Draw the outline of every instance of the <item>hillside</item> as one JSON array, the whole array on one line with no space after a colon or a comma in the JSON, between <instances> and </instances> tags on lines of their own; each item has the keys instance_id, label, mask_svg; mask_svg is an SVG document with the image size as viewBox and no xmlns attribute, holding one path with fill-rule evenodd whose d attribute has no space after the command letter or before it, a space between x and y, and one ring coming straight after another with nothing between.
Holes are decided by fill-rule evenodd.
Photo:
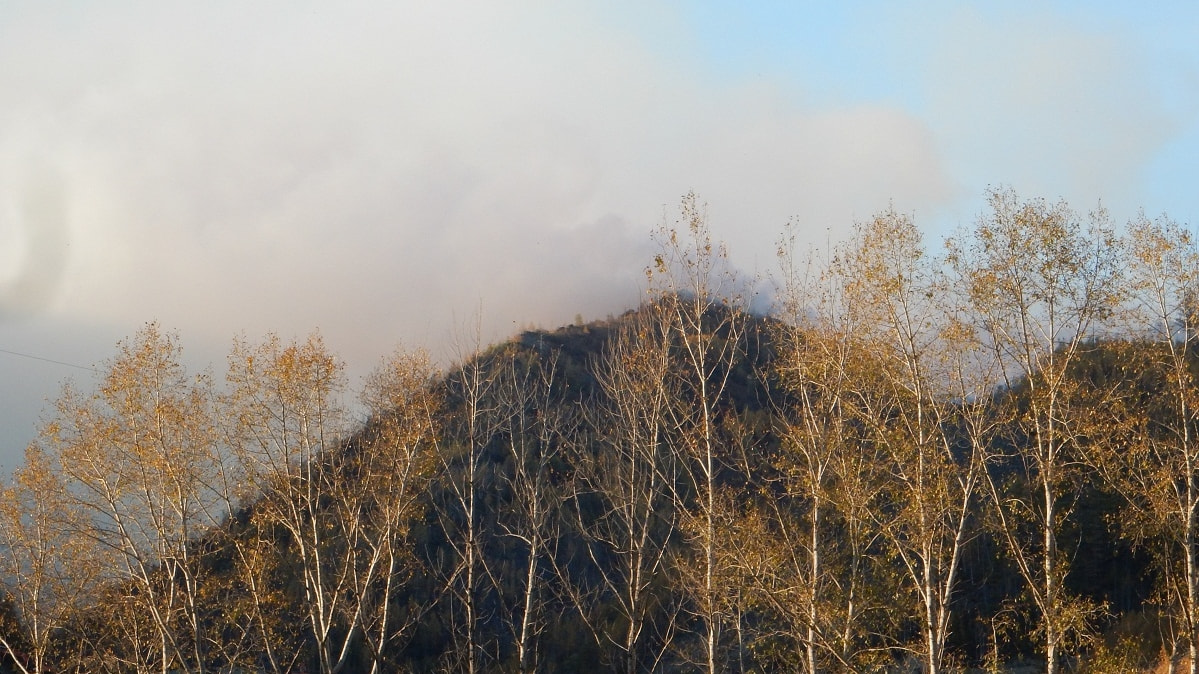
<instances>
[{"instance_id":1,"label":"hillside","mask_svg":"<svg viewBox=\"0 0 1199 674\"><path fill-rule=\"evenodd\" d=\"M404 406L425 395L426 411L385 409L351 435L309 458L318 465L292 477L320 484L265 489L238 507L236 515L186 544L187 572L155 562L147 565L166 625L185 638L188 607L165 590L199 588L194 618L206 670L248 662L289 672L321 667L322 633L331 670L366 671L377 661L384 670L440 671L472 648L482 669L543 671L581 671L602 663L614 670L680 669L697 647L698 612L685 574L694 560L694 513L703 490L674 446L690 422L683 411L660 411L658 440L642 454L620 444L654 428L619 428L620 423L649 424L649 398L614 399L629 391L613 389L614 353L638 361L652 344L621 353L614 343L645 332L662 311L649 305L611 320L549 331L530 331L490 348L443 377L418 380L424 391L405 390ZM738 322L743 343L714 402L720 446L715 487L721 497L720 564L730 564L723 574L721 669L757 669L787 655L788 616L755 593L773 590L754 563L780 559L780 523L763 522L764 515L803 519L809 508L788 487L783 406L793 393L780 389L774 355L783 325L718 308L712 323ZM1135 553L1112 526L1121 510L1116 496L1089 480L1079 488L1072 534L1079 542L1067 584L1075 594L1111 611L1095 628L1144 620L1153 574L1147 556ZM892 566L898 563L878 532L864 536L846 527L881 527L895 505L873 499L883 517L853 523L830 507L829 542L856 536L868 542L859 559L838 548L830 562L876 586L860 588L859 657L870 661L903 660L905 641L919 631L913 616L884 598L906 594ZM1019 616L1020 582L994 533L985 529L985 505L976 499L956 597L949 649L967 662L984 663L995 615ZM138 645L126 624L153 631L152 616L139 615L137 581L104 580L99 572L87 591L88 603L75 606L50 636L49 657L90 669L106 663L150 660L154 642ZM1009 658L1035 657L1030 625L1015 622L1003 647ZM308 604L317 571L334 575L322 586L335 606L315 619ZM319 531L302 531L286 521L290 512L320 521ZM651 363L629 362L620 376L649 378ZM7 644L29 639L11 618ZM621 528L636 527L637 536L616 540ZM326 560L304 568L317 547ZM256 634L246 631L246 620L261 621ZM669 368L656 384L669 389ZM386 574L369 568L386 563Z\"/></svg>"},{"instance_id":2,"label":"hillside","mask_svg":"<svg viewBox=\"0 0 1199 674\"><path fill-rule=\"evenodd\" d=\"M821 285L788 285L773 316L752 316L699 219L671 237L647 274L654 291L644 305L608 321L521 334L438 373L421 353L396 353L357 392L370 418L353 418L342 364L319 340L236 342L222 383L185 372L177 337L151 324L119 348L97 390L65 392L0 502L0 573L6 600L0 640L9 669L25 671L620 671L922 671L1029 666L1050 671L1127 672L1195 662L1196 631L1199 483L1193 396L1199 361L1185 292L1163 301L1166 335L1116 330L1120 259L1084 256L1089 241L1030 201L1015 219L1002 210L948 260L956 284L923 251L911 221L889 212L864 225L821 273ZM1143 250L1126 265L1132 273L1154 258Z\"/></svg>"}]
</instances>

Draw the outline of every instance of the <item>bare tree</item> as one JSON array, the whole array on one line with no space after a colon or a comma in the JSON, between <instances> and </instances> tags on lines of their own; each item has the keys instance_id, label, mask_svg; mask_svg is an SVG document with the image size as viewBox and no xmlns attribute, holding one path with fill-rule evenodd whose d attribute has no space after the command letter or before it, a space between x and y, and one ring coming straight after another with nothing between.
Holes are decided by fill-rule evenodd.
<instances>
[{"instance_id":1,"label":"bare tree","mask_svg":"<svg viewBox=\"0 0 1199 674\"><path fill-rule=\"evenodd\" d=\"M657 670L676 628L677 605L672 597L654 589L662 587L678 522L672 492L678 476L678 459L667 447L667 432L678 400L669 343L669 330L662 304L647 304L630 316L629 321L618 328L593 368L602 396L587 419L600 447L579 457L582 464L572 501L592 564L598 572L600 587L594 602L576 602L600 646L615 649L612 667L627 674ZM585 496L599 497L599 511L592 517L580 501ZM621 618L614 626L600 620L599 609L616 610ZM579 592L579 584L567 579L566 583Z\"/></svg>"},{"instance_id":2,"label":"bare tree","mask_svg":"<svg viewBox=\"0 0 1199 674\"><path fill-rule=\"evenodd\" d=\"M723 247L713 242L705 208L693 193L685 196L680 207L680 221L674 226L663 225L657 236L661 251L649 273L657 299L668 316L671 344L676 356L676 373L681 404L670 409L674 412L672 440L680 458L686 491L678 493L683 526L696 557L679 569L684 571L683 581L694 600L692 610L701 627L703 668L712 674L723 667L719 660L721 633L730 613L718 563L719 540L728 533L720 528L722 499L718 496L723 454L729 453L728 439L722 436L720 419L730 378L744 352L745 301Z\"/></svg>"},{"instance_id":3,"label":"bare tree","mask_svg":"<svg viewBox=\"0 0 1199 674\"><path fill-rule=\"evenodd\" d=\"M0 580L21 624L23 639L18 641L11 636L0 637L0 645L23 674L33 674L66 669L66 665L51 658L55 637L94 597L93 589L105 560L105 552L85 533L89 525L84 515L68 496L60 470L35 442L27 448L23 464L14 472L12 485L0 491L0 556Z\"/></svg>"},{"instance_id":4,"label":"bare tree","mask_svg":"<svg viewBox=\"0 0 1199 674\"><path fill-rule=\"evenodd\" d=\"M1170 640L1170 666L1172 672L1181 658L1180 645L1188 649L1190 674L1199 674L1199 436L1199 390L1193 370L1195 339L1199 332L1195 303L1199 295L1199 248L1188 230L1166 218L1151 220L1142 216L1130 223L1128 234L1129 285L1133 295L1134 336L1141 338L1136 350L1146 358L1133 363L1141 375L1161 382L1149 408L1133 406L1126 430L1127 443L1116 443L1106 457L1106 473L1132 506L1125 514L1125 533L1136 541L1155 541L1164 577L1163 602L1175 610L1182 638Z\"/></svg>"},{"instance_id":5,"label":"bare tree","mask_svg":"<svg viewBox=\"0 0 1199 674\"><path fill-rule=\"evenodd\" d=\"M149 621L154 647L147 642L131 644L144 665L160 670L205 671L209 657L208 610L199 602L205 573L193 543L210 530L224 513L214 483L221 457L213 427L213 393L207 377L189 377L180 361L178 338L161 332L156 324L149 324L132 339L119 345L119 355L109 364L98 391L85 396L68 389L56 404L56 415L43 432L45 447L61 468L62 481L72 501L82 509L90 525L82 532L113 553L115 562L101 576L109 582L133 585L126 596Z\"/></svg>"},{"instance_id":6,"label":"bare tree","mask_svg":"<svg viewBox=\"0 0 1199 674\"><path fill-rule=\"evenodd\" d=\"M548 596L547 580L552 576L559 532L560 512L565 495L554 473L565 444L572 441L578 422L578 411L561 397L558 369L558 352L539 342L533 352L510 348L496 355L497 383L495 395L499 426L497 430L504 444L506 466L497 480L511 500L499 514L498 523L502 537L517 544L520 553L504 555L515 562L508 567L518 584L513 594L504 587L498 588L503 607L500 614L515 642L517 671L524 673L537 671L540 638L547 626L546 603Z\"/></svg>"},{"instance_id":7,"label":"bare tree","mask_svg":"<svg viewBox=\"0 0 1199 674\"><path fill-rule=\"evenodd\" d=\"M411 601L393 608L396 593L420 570L409 536L412 523L425 514L422 499L434 474L443 408L442 393L434 381L434 371L425 353L395 353L369 377L363 397L372 415L360 446L341 482L343 503L355 507L342 518L354 568L352 576L352 603L347 603L348 623L360 622L371 657L373 674L387 666L386 652L402 643L429 607Z\"/></svg>"},{"instance_id":8,"label":"bare tree","mask_svg":"<svg viewBox=\"0 0 1199 674\"><path fill-rule=\"evenodd\" d=\"M924 639L918 651L928 674L943 672L952 603L983 469L983 438L978 432L986 426L984 405L995 382L978 369L975 346L954 319L949 289L935 262L925 252L920 233L909 218L890 209L858 228L857 237L841 257L840 272L862 318L857 332L879 370L881 385L864 390L862 422L870 429L869 440L885 450L887 477L882 486L889 507L878 512L880 529L889 539L917 601Z\"/></svg>"},{"instance_id":9,"label":"bare tree","mask_svg":"<svg viewBox=\"0 0 1199 674\"><path fill-rule=\"evenodd\" d=\"M474 674L482 669L487 659L496 657L496 653L489 653L480 631L486 599L492 586L484 554L485 528L483 520L485 491L491 485L487 451L496 434L498 424L494 391L497 384L494 371L489 369L479 345L480 326L476 322L473 348L460 353L460 365L447 375L448 410L455 420L454 429L439 446L438 459L442 478L440 482L443 497L435 506L453 556L446 569L445 586L450 598L451 636L455 646L447 655L446 668Z\"/></svg>"},{"instance_id":10,"label":"bare tree","mask_svg":"<svg viewBox=\"0 0 1199 674\"><path fill-rule=\"evenodd\" d=\"M853 671L869 666L880 657L877 634L872 634L883 609L879 597L888 587L870 559L877 551L877 474L881 464L862 435L864 385L877 378L877 369L860 343L862 317L845 287L846 278L831 261L820 263L796 259L792 237L786 234L779 247L784 276L781 296L783 320L773 326L777 355L772 366L781 397L775 401L781 445L769 498L764 500L763 513L739 525L747 530L756 524L764 533L757 538L776 543L756 555L744 554L744 560L755 561L755 597L778 617L785 640L796 645L802 670L811 674L830 668Z\"/></svg>"},{"instance_id":11,"label":"bare tree","mask_svg":"<svg viewBox=\"0 0 1199 674\"><path fill-rule=\"evenodd\" d=\"M1056 674L1071 635L1081 635L1099 608L1068 594L1063 585L1072 553L1059 548L1059 531L1070 516L1082 482L1079 440L1083 426L1079 384L1071 371L1118 302L1118 242L1104 212L1096 211L1085 222L1062 202L1050 205L1041 200L1021 201L1008 189L989 193L990 213L981 218L966 240L950 242L950 261L968 295L972 323L1002 368L1008 403L1014 406L1009 441L1017 452L992 458L1017 470L1023 491L1000 481L996 471L989 471L988 486L995 508L998 531L1025 582L1040 617L1048 674Z\"/></svg>"},{"instance_id":12,"label":"bare tree","mask_svg":"<svg viewBox=\"0 0 1199 674\"><path fill-rule=\"evenodd\" d=\"M285 344L272 334L259 344L236 343L229 359L226 417L232 426L229 433L240 481L246 485L262 523L283 529L303 590L303 611L314 641L320 672L339 672L349 660L353 644L363 628L359 597L354 597L355 561L348 551L362 522L345 520L346 511L358 509L359 500L347 504L348 490L344 488L344 443L347 437L346 410L341 397L345 385L342 365L315 335L302 343Z\"/></svg>"}]
</instances>

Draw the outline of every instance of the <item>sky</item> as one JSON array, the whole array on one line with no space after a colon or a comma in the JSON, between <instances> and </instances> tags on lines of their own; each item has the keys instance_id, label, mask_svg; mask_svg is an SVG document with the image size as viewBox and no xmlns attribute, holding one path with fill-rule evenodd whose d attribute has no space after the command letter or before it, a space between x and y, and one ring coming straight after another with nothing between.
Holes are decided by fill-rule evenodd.
<instances>
[{"instance_id":1,"label":"sky","mask_svg":"<svg viewBox=\"0 0 1199 674\"><path fill-rule=\"evenodd\" d=\"M657 225L674 223L682 195L694 191L708 206L709 223L745 276L764 279L774 270L776 241L790 221L805 245L824 247L887 206L913 216L933 246L980 215L988 187L1010 187L1023 197L1065 200L1082 212L1103 204L1119 222L1143 212L1199 224L1199 7L1190 2L697 2L536 0L505 2L303 2L39 2L0 2L0 472L11 470L64 381L94 387L93 369L149 320L178 333L190 366L219 374L234 336L302 338L317 329L356 379L398 346L426 349L447 364L478 322L484 341L622 312L640 301Z\"/></svg>"}]
</instances>

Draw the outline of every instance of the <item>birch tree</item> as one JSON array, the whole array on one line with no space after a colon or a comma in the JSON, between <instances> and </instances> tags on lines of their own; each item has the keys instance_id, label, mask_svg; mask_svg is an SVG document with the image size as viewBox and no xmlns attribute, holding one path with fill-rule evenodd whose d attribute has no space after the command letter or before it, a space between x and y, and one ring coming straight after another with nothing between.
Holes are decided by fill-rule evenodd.
<instances>
[{"instance_id":1,"label":"birch tree","mask_svg":"<svg viewBox=\"0 0 1199 674\"><path fill-rule=\"evenodd\" d=\"M1149 219L1142 216L1130 223L1128 234L1129 284L1133 299L1135 334L1148 360L1130 363L1135 375L1133 382L1152 378L1152 405L1133 409L1127 441L1105 456L1109 476L1132 506L1125 517L1126 534L1135 540L1152 543L1159 552L1164 580L1163 599L1181 627L1179 637L1169 643L1171 672L1182 658L1180 647L1186 649L1191 674L1199 673L1199 436L1199 385L1194 375L1195 343L1198 330L1195 299L1199 298L1199 248L1188 230L1168 218Z\"/></svg>"},{"instance_id":2,"label":"birch tree","mask_svg":"<svg viewBox=\"0 0 1199 674\"><path fill-rule=\"evenodd\" d=\"M571 403L561 399L557 352L540 341L532 350L514 349L497 355L496 409L499 422L497 430L504 447L505 466L498 477L499 486L510 498L498 516L500 537L517 549L505 545L504 586L516 581L515 587L499 587L502 604L501 617L511 635L516 651L516 670L522 673L538 671L541 639L550 619L547 607L560 527L561 507L565 498L559 476L563 466L561 459L564 447L571 442L578 424L577 412Z\"/></svg>"},{"instance_id":3,"label":"birch tree","mask_svg":"<svg viewBox=\"0 0 1199 674\"><path fill-rule=\"evenodd\" d=\"M345 605L349 623L359 622L370 657L372 674L394 667L386 655L402 646L429 607L413 600L396 606L395 595L420 572L420 563L414 553L410 534L413 523L424 516L423 498L434 475L444 407L443 395L435 380L433 368L424 352L397 352L378 367L368 379L362 398L371 414L358 452L340 481L344 503L356 505L342 517L355 568L351 576L353 602Z\"/></svg>"},{"instance_id":4,"label":"birch tree","mask_svg":"<svg viewBox=\"0 0 1199 674\"><path fill-rule=\"evenodd\" d=\"M669 318L671 343L676 355L678 386L681 404L675 408L673 441L680 458L687 490L678 501L685 516L683 525L696 556L684 570L684 585L694 598L693 613L701 626L702 654L700 665L711 674L724 667L720 664L721 633L730 613L718 560L719 539L728 534L720 527L722 500L718 494L723 454L728 454L728 441L722 434L720 418L729 381L744 352L744 299L724 248L712 240L705 208L693 193L685 196L680 207L680 220L673 226L664 225L658 234L661 250L649 272L657 298Z\"/></svg>"},{"instance_id":5,"label":"birch tree","mask_svg":"<svg viewBox=\"0 0 1199 674\"><path fill-rule=\"evenodd\" d=\"M271 334L256 346L238 340L229 358L226 416L233 427L228 431L241 481L247 486L263 521L288 533L284 543L291 557L303 591L302 611L313 641L320 671L329 674L343 670L352 654L352 645L364 627L353 591L355 578L353 561L345 546L350 544L345 527L357 527L361 523L340 520L338 510L347 508L347 491L339 481L347 434L343 366L315 334L302 343L285 343Z\"/></svg>"},{"instance_id":6,"label":"birch tree","mask_svg":"<svg viewBox=\"0 0 1199 674\"><path fill-rule=\"evenodd\" d=\"M1049 204L1042 200L1020 201L1011 190L993 190L988 196L990 210L965 239L951 242L950 261L968 295L972 321L1002 370L1008 403L1014 405L1008 440L1015 453L991 457L1018 471L1019 483L1001 482L999 470L989 471L987 485L995 508L997 531L1023 579L1038 613L1048 674L1058 673L1071 636L1085 634L1088 622L1100 609L1067 592L1064 585L1073 551L1062 549L1059 534L1070 515L1082 484L1080 442L1084 426L1079 386L1070 370L1100 333L1102 322L1116 308L1119 289L1118 242L1104 212L1097 211L1084 220L1062 203Z\"/></svg>"},{"instance_id":7,"label":"birch tree","mask_svg":"<svg viewBox=\"0 0 1199 674\"><path fill-rule=\"evenodd\" d=\"M452 558L448 560L433 560L446 574L443 580L448 595L451 647L442 664L446 669L474 674L498 657L498 653L487 643L481 631L484 609L495 585L491 581L484 551L487 536L484 519L486 491L495 484L487 453L497 431L496 402L494 396L496 385L495 372L487 367L479 343L480 326L476 325L473 349L460 352L461 363L447 377L449 413L456 419L454 432L439 447L438 462L442 476L439 499L435 506Z\"/></svg>"},{"instance_id":8,"label":"birch tree","mask_svg":"<svg viewBox=\"0 0 1199 674\"><path fill-rule=\"evenodd\" d=\"M678 459L666 446L673 405L679 404L663 305L647 303L618 328L593 368L602 397L589 416L589 424L599 443L597 451L585 455L573 500L590 559L599 576L600 592L580 609L600 646L615 652L611 667L626 674L657 671L677 629L677 601L663 590L677 528L677 509L671 495L678 476ZM593 518L579 502L586 496L599 497L599 511ZM615 610L620 620L609 622L601 621L600 611Z\"/></svg>"},{"instance_id":9,"label":"birch tree","mask_svg":"<svg viewBox=\"0 0 1199 674\"><path fill-rule=\"evenodd\" d=\"M938 674L944 670L953 599L976 505L976 497L982 475L985 439L979 432L986 426L984 401L988 400L995 381L977 366L977 349L950 312L954 304L935 260L927 256L920 233L909 218L889 209L862 226L841 260L847 291L863 316L858 332L883 377L873 395L863 395L863 421L870 430L869 440L883 448L887 475L882 487L890 507L878 512L880 530L888 537L904 572L905 583L917 599L923 642L918 649L925 673Z\"/></svg>"},{"instance_id":10,"label":"birch tree","mask_svg":"<svg viewBox=\"0 0 1199 674\"><path fill-rule=\"evenodd\" d=\"M12 484L0 491L0 581L21 625L22 641L16 641L11 636L0 638L0 645L23 674L36 674L65 669L65 665L52 657L56 639L62 640L61 631L67 629L71 620L95 598L94 586L98 581L106 554L87 533L89 525L81 510L69 499L60 469L35 442L26 449L24 463L14 472Z\"/></svg>"},{"instance_id":11,"label":"birch tree","mask_svg":"<svg viewBox=\"0 0 1199 674\"><path fill-rule=\"evenodd\" d=\"M766 513L746 521L742 526L756 524L764 531L758 538L774 542L759 555L744 555L745 560L756 560L756 598L781 621L802 670L810 674L831 669L854 671L876 663L880 655L876 632L882 608L879 599L888 587L874 572L871 556L877 553L879 532L876 523L878 460L870 452L861 431L863 387L876 369L859 342L861 316L845 286L846 278L832 261L799 260L790 231L778 246L782 268L781 321L773 328L777 353L772 367L781 398L775 401L781 445L774 461L775 482L763 503Z\"/></svg>"},{"instance_id":12,"label":"birch tree","mask_svg":"<svg viewBox=\"0 0 1199 674\"><path fill-rule=\"evenodd\" d=\"M83 533L113 553L115 564L105 570L101 578L110 583L129 583L137 589L127 594L138 613L149 621L149 638L129 645L137 662L158 670L207 671L212 643L207 631L211 609L199 601L205 573L193 542L216 525L225 510L214 487L221 458L213 425L213 393L207 377L190 377L181 362L178 339L150 323L131 340L120 343L117 357L106 366L102 383L93 394L82 394L68 389L56 404L56 414L43 433L45 447L58 463L67 493L90 523Z\"/></svg>"}]
</instances>

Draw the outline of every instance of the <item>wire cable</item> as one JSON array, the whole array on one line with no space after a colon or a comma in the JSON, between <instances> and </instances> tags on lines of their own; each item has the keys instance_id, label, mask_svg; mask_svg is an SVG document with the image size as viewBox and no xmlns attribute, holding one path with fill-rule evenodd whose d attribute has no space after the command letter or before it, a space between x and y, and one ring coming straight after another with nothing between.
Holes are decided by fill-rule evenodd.
<instances>
[{"instance_id":1,"label":"wire cable","mask_svg":"<svg viewBox=\"0 0 1199 674\"><path fill-rule=\"evenodd\" d=\"M93 372L95 372L95 368L38 356L30 354L13 351L5 349L0 349L0 353L36 360Z\"/></svg>"}]
</instances>

